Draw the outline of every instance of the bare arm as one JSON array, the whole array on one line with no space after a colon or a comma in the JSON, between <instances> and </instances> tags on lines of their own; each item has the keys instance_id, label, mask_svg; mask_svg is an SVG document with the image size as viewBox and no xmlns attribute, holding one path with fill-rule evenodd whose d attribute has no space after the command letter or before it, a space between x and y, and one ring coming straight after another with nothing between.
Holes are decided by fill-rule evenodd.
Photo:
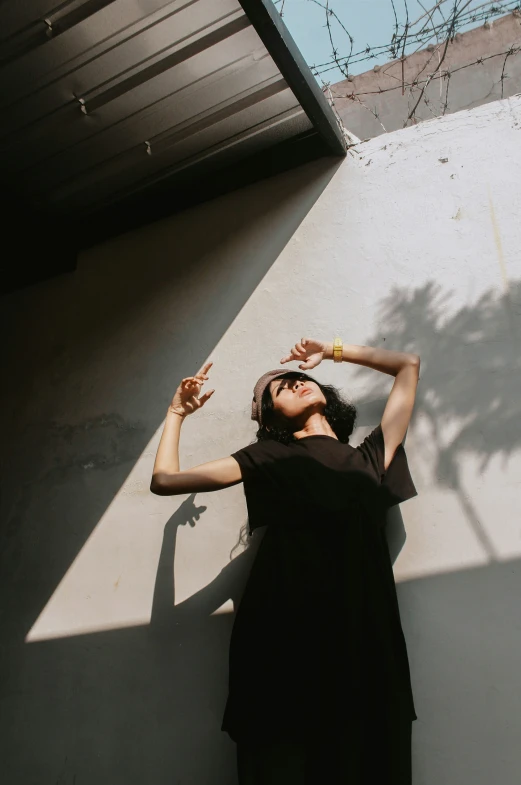
<instances>
[{"instance_id":1,"label":"bare arm","mask_svg":"<svg viewBox=\"0 0 521 785\"><path fill-rule=\"evenodd\" d=\"M238 462L231 456L198 465L188 470L181 471L179 463L179 443L181 428L184 418L198 409L209 399L213 392L211 391L198 398L201 387L207 377L207 372L212 363L208 363L196 376L183 379L168 410L155 461L150 488L151 492L157 495L177 495L196 492L219 490L241 482L242 478Z\"/></svg>"},{"instance_id":2,"label":"bare arm","mask_svg":"<svg viewBox=\"0 0 521 785\"><path fill-rule=\"evenodd\" d=\"M384 468L387 469L393 457L398 446L402 443L407 431L414 407L420 367L420 359L416 354L414 359L397 373L382 416L381 424L385 446L385 453Z\"/></svg>"},{"instance_id":3,"label":"bare arm","mask_svg":"<svg viewBox=\"0 0 521 785\"><path fill-rule=\"evenodd\" d=\"M420 367L420 357L415 354L357 345L343 344L342 360L368 367L394 376L395 380L383 413L381 423L385 446L384 469L388 467L398 446L403 442L411 417L414 406ZM304 337L281 362L296 360L304 361L299 367L304 370L314 367L323 359L333 359L333 342L318 342Z\"/></svg>"},{"instance_id":4,"label":"bare arm","mask_svg":"<svg viewBox=\"0 0 521 785\"><path fill-rule=\"evenodd\" d=\"M384 468L387 469L398 447L405 437L414 406L419 375L420 365L420 358L417 354L413 354L363 346L349 345L343 345L343 360L365 366L392 375L395 379L382 416L381 423L385 446ZM332 356L332 343L327 345L326 353L330 351L330 356Z\"/></svg>"}]
</instances>

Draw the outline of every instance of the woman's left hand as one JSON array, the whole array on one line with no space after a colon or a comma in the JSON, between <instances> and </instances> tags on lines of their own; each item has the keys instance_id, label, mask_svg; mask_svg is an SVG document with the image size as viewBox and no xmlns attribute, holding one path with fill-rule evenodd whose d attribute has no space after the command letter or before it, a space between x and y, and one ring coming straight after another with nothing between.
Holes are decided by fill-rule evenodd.
<instances>
[{"instance_id":1,"label":"woman's left hand","mask_svg":"<svg viewBox=\"0 0 521 785\"><path fill-rule=\"evenodd\" d=\"M326 350L326 343L306 338L302 338L300 342L296 343L290 354L284 357L280 360L281 364L293 361L301 361L299 368L302 370L307 370L315 367L324 359Z\"/></svg>"}]
</instances>

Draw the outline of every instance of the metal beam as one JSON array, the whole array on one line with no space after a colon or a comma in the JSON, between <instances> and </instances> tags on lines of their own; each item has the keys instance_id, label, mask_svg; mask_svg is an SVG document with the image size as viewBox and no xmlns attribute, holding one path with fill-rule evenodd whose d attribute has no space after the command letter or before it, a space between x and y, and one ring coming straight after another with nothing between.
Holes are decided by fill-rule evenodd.
<instances>
[{"instance_id":1,"label":"metal beam","mask_svg":"<svg viewBox=\"0 0 521 785\"><path fill-rule=\"evenodd\" d=\"M276 9L271 0L238 0L244 11L294 94L311 121L328 146L333 155L346 156L346 142L333 111Z\"/></svg>"}]
</instances>

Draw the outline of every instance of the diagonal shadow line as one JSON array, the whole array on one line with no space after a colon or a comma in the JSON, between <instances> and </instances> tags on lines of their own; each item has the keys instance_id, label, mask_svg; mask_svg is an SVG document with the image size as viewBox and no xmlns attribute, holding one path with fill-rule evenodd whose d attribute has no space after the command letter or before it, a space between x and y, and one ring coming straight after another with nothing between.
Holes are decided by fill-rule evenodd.
<instances>
[{"instance_id":1,"label":"diagonal shadow line","mask_svg":"<svg viewBox=\"0 0 521 785\"><path fill-rule=\"evenodd\" d=\"M164 417L165 404L181 377L192 373L204 362L259 284L338 169L338 160L324 159L254 186L256 200L248 198L248 187L132 235L124 236L85 255L72 279L51 281L5 298L2 315L12 338L4 361L7 376L18 379L16 401L6 387L2 391L3 434L14 450L4 469L3 524L0 534L0 590L12 599L1 608L5 640L24 639L140 457ZM248 242L253 252L247 265L238 249ZM34 333L24 325L39 323L38 351L34 352ZM32 391L38 389L37 403Z\"/></svg>"}]
</instances>

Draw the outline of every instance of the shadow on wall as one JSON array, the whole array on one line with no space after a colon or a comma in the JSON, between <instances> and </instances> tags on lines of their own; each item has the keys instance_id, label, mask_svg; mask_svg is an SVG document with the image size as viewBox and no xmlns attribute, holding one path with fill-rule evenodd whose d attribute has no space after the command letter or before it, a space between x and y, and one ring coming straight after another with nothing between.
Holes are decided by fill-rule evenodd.
<instances>
[{"instance_id":1,"label":"shadow on wall","mask_svg":"<svg viewBox=\"0 0 521 785\"><path fill-rule=\"evenodd\" d=\"M27 333L15 339L7 377L18 381L16 396L3 390L5 429L13 446L5 472L2 586L1 708L4 776L9 785L172 785L218 785L235 781L234 746L219 729L225 700L231 613L212 614L227 598L239 598L254 551L249 549L232 561L210 585L174 608L173 563L177 530L205 513L190 496L167 523L158 569L151 625L26 644L24 638L161 421L174 381L200 365L276 258L335 170L324 165L307 167L296 190L295 175L266 184L264 207L234 194L226 200L230 212L202 241L199 224L189 215L174 240L195 249L181 272L152 248L143 277L143 259L129 251L119 265L102 270L110 260L110 245L95 268L80 269L78 278L37 287L47 294L43 305L26 293L12 298L7 317L20 319ZM492 560L488 566L412 581L399 587L405 624L416 629L408 638L416 694L429 694L431 715L422 713L415 733L424 751L419 785L481 785L517 783L521 763L518 750L520 690L519 680L521 561L494 562L495 552L461 483L460 458L466 452L486 463L495 455L510 455L521 447L521 362L517 351L521 310L521 283L517 282L503 298L490 291L477 304L446 317L448 295L431 283L416 291L394 290L382 306L378 331L366 343L420 352L423 361L416 413L429 423L436 455L436 482L454 491ZM254 217L260 227L250 266L237 254L227 266L213 268L212 244L225 249ZM375 423L382 412L385 379L371 372L372 398L359 402L360 420ZM172 307L167 293L175 281L186 295L172 321L162 318ZM209 291L196 290L194 281L203 275L212 282ZM433 680L446 700L432 704ZM138 341L141 366L127 352ZM448 717L446 691L455 697ZM404 540L398 527L394 555ZM431 681L425 690L414 674ZM193 325L197 324L197 347L194 352ZM34 332L38 331L38 352L34 351ZM151 398L159 402L151 413Z\"/></svg>"},{"instance_id":2,"label":"shadow on wall","mask_svg":"<svg viewBox=\"0 0 521 785\"><path fill-rule=\"evenodd\" d=\"M158 582L151 628L138 627L27 644L24 640L164 419L165 407L180 379L201 366L259 284L338 169L338 160L323 159L280 177L270 179L107 244L84 256L76 273L10 295L3 302L2 316L9 339L3 361L7 385L1 385L1 430L10 452L2 467L2 528L0 532L0 573L2 644L0 651L0 730L3 778L11 785L75 785L202 784L234 781L234 745L219 730L226 692L227 654L231 617L228 613L183 625L168 638L161 634ZM176 517L166 536L177 530L182 518Z\"/></svg>"},{"instance_id":3,"label":"shadow on wall","mask_svg":"<svg viewBox=\"0 0 521 785\"><path fill-rule=\"evenodd\" d=\"M421 354L421 375L413 417L415 422L421 419L428 424L429 438L426 447L434 459L433 473L438 485L454 492L468 521L488 556L495 560L500 556L479 520L479 514L464 487L461 469L464 454L475 456L482 472L494 456L502 456L505 460L521 447L521 360L519 350L521 334L521 281L513 281L503 295L494 289L484 293L475 305L461 308L449 316L451 294L432 281L413 291L393 290L380 305L376 333L367 340L368 344L415 352ZM360 401L359 408L362 416L372 422L385 404L383 396L388 384L383 376L359 367L354 379L365 379L372 387L371 400Z\"/></svg>"},{"instance_id":4,"label":"shadow on wall","mask_svg":"<svg viewBox=\"0 0 521 785\"><path fill-rule=\"evenodd\" d=\"M78 785L82 783L152 783L231 783L235 781L235 746L219 729L227 692L228 646L233 614L210 615L231 597L236 604L243 589L256 548L249 548L232 561L210 585L175 607L173 564L178 527L195 524L206 508L194 505L194 494L184 502L166 524L156 580L150 625L24 645L22 659L10 663L10 690L2 695L3 741L10 740L2 758L6 783ZM20 692L24 692L24 703L20 703Z\"/></svg>"},{"instance_id":5,"label":"shadow on wall","mask_svg":"<svg viewBox=\"0 0 521 785\"><path fill-rule=\"evenodd\" d=\"M478 475L497 457L505 462L521 450L521 357L519 351L521 332L521 281L515 279L503 293L494 288L484 292L474 305L451 309L452 293L432 281L411 291L396 287L379 305L375 331L366 344L420 353L422 365L413 421L416 456L426 454L434 488L454 494L458 519L446 522L446 532L465 523L481 547L485 566L402 582L397 589L411 660L411 669L419 721L413 725L413 771L416 785L487 785L492 782L516 785L521 769L521 753L516 740L521 732L521 684L518 665L521 648L521 561L519 555L519 501L506 486L494 488L489 479L486 489L487 512L482 511L476 495L464 483L469 480L465 472L469 459ZM364 368L357 368L353 377L371 388L371 395L358 403L360 424L372 424L380 418L389 388L388 379ZM387 523L394 555L404 537L399 516ZM514 543L512 558L505 554L505 541ZM496 510L492 529L490 501ZM502 554L496 542L504 542Z\"/></svg>"},{"instance_id":6,"label":"shadow on wall","mask_svg":"<svg viewBox=\"0 0 521 785\"><path fill-rule=\"evenodd\" d=\"M11 451L2 468L3 480L0 587L10 595L9 605L3 609L3 627L7 640L23 640L164 419L165 408L181 378L193 373L207 358L286 245L338 168L337 160L316 162L286 176L271 179L253 188L255 201L245 189L220 200L220 213L211 203L103 246L84 259L74 276L49 281L5 299L2 314L6 331L10 336L5 355L5 375L12 382L0 388L2 434ZM252 251L245 259L244 248Z\"/></svg>"}]
</instances>

